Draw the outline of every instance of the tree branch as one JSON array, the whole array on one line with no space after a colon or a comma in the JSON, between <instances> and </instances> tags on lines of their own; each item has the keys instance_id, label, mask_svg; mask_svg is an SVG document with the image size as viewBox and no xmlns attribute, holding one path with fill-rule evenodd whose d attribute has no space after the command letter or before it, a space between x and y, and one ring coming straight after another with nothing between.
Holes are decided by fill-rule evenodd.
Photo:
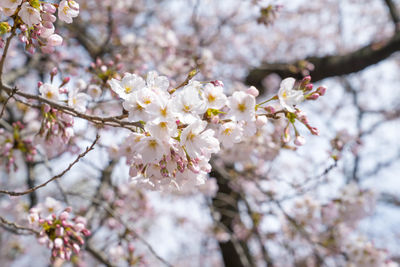
<instances>
[{"instance_id":1,"label":"tree branch","mask_svg":"<svg viewBox=\"0 0 400 267\"><path fill-rule=\"evenodd\" d=\"M389 11L390 15L395 27L395 31L398 32L400 29L400 18L399 13L395 4L392 0L384 0L385 3Z\"/></svg>"},{"instance_id":2,"label":"tree branch","mask_svg":"<svg viewBox=\"0 0 400 267\"><path fill-rule=\"evenodd\" d=\"M300 79L304 76L302 74L303 70L301 67L305 61L310 63L315 67L308 73L312 76L313 82L318 81L326 78L345 75L360 71L385 59L400 50L400 32L396 32L392 37L382 41L370 44L351 52L341 55L331 55L319 57L309 57L303 60L287 63L265 63L261 66L250 71L245 80L247 84L255 86L260 89L263 87L262 84L263 79L268 75L274 73L278 74L282 78L290 76Z\"/></svg>"},{"instance_id":3,"label":"tree branch","mask_svg":"<svg viewBox=\"0 0 400 267\"><path fill-rule=\"evenodd\" d=\"M79 154L77 158L71 163L69 165L64 171L48 180L44 183L29 189L21 192L16 192L4 190L0 190L0 194L6 194L12 196L20 196L31 193L40 188L44 187L49 183L55 180L60 178L65 174L82 158L90 151L94 149L95 144L96 144L100 137L101 136L97 135L96 138L91 145L91 146L86 148L86 149L83 153Z\"/></svg>"}]
</instances>

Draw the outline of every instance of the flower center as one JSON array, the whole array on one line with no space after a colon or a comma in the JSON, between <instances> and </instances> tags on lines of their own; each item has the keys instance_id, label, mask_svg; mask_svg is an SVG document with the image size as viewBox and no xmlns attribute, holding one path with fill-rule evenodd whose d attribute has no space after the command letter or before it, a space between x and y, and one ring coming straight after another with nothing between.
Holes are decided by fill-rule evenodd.
<instances>
[{"instance_id":1,"label":"flower center","mask_svg":"<svg viewBox=\"0 0 400 267\"><path fill-rule=\"evenodd\" d=\"M229 134L230 136L233 130L232 128L228 128L224 130L223 133L223 134L228 136Z\"/></svg>"},{"instance_id":2,"label":"flower center","mask_svg":"<svg viewBox=\"0 0 400 267\"><path fill-rule=\"evenodd\" d=\"M208 102L213 102L217 99L216 98L213 94L210 93L207 98L208 100Z\"/></svg>"},{"instance_id":3,"label":"flower center","mask_svg":"<svg viewBox=\"0 0 400 267\"><path fill-rule=\"evenodd\" d=\"M245 112L246 108L246 105L243 103L239 103L237 107L237 109L241 112Z\"/></svg>"},{"instance_id":4,"label":"flower center","mask_svg":"<svg viewBox=\"0 0 400 267\"><path fill-rule=\"evenodd\" d=\"M132 90L132 88L128 86L126 86L124 91L125 91L126 94L130 93Z\"/></svg>"},{"instance_id":5,"label":"flower center","mask_svg":"<svg viewBox=\"0 0 400 267\"><path fill-rule=\"evenodd\" d=\"M164 117L168 116L167 115L167 107L163 108L160 108L161 115Z\"/></svg>"},{"instance_id":6,"label":"flower center","mask_svg":"<svg viewBox=\"0 0 400 267\"><path fill-rule=\"evenodd\" d=\"M70 8L67 6L66 5L63 9L63 12L66 16L67 14L67 13Z\"/></svg>"},{"instance_id":7,"label":"flower center","mask_svg":"<svg viewBox=\"0 0 400 267\"><path fill-rule=\"evenodd\" d=\"M47 91L46 93L46 97L50 99L53 98L53 93L51 91Z\"/></svg>"},{"instance_id":8,"label":"flower center","mask_svg":"<svg viewBox=\"0 0 400 267\"><path fill-rule=\"evenodd\" d=\"M156 149L157 145L157 142L155 140L151 140L148 142L148 146L152 149Z\"/></svg>"}]
</instances>

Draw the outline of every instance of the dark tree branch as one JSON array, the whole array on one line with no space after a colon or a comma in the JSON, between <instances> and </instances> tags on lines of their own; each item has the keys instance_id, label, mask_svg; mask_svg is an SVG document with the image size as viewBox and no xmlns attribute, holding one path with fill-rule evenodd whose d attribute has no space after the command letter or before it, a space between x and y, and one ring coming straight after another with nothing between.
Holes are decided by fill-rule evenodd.
<instances>
[{"instance_id":1,"label":"dark tree branch","mask_svg":"<svg viewBox=\"0 0 400 267\"><path fill-rule=\"evenodd\" d=\"M303 77L303 71L302 66L307 62L311 63L314 67L313 70L309 71L313 81L318 81L326 78L345 75L357 72L386 59L394 53L400 50L400 32L397 32L395 35L388 39L376 43L372 43L356 50L342 55L331 55L319 57L309 57L303 60L287 63L265 63L261 66L250 71L245 81L247 84L257 86L260 90L262 87L262 80L268 75L274 73L278 74L282 78L290 76L299 79Z\"/></svg>"},{"instance_id":2,"label":"dark tree branch","mask_svg":"<svg viewBox=\"0 0 400 267\"><path fill-rule=\"evenodd\" d=\"M218 187L218 191L212 202L214 210L220 213L220 218L219 223L231 232L233 232L233 224L236 218L234 216L230 216L224 211L228 211L237 216L239 216L239 210L238 203L240 199L240 194L234 191L228 184L229 178L229 174L221 168L212 163L212 170L209 176L217 178ZM254 262L247 245L245 241L240 241L236 245L233 240L229 240L226 242L219 242L219 247L220 247L225 267L239 267L254 266ZM221 195L229 196L232 201L221 201L220 196Z\"/></svg>"},{"instance_id":3,"label":"dark tree branch","mask_svg":"<svg viewBox=\"0 0 400 267\"><path fill-rule=\"evenodd\" d=\"M385 3L388 9L392 20L395 26L395 30L397 33L400 29L400 18L398 10L395 4L392 0L384 0Z\"/></svg>"}]
</instances>

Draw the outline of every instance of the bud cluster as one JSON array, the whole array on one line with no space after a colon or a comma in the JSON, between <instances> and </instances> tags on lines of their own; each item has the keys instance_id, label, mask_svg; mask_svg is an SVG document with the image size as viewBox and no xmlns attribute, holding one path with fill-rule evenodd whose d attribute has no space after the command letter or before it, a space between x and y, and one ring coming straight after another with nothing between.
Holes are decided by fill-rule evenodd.
<instances>
[{"instance_id":1,"label":"bud cluster","mask_svg":"<svg viewBox=\"0 0 400 267\"><path fill-rule=\"evenodd\" d=\"M51 251L51 259L53 262L56 258L60 258L64 260L71 260L72 254L78 255L81 248L85 243L84 238L90 235L91 233L86 227L86 219L82 217L78 216L71 218L71 208L66 208L58 215L53 212L46 217L42 217L40 206L39 208L32 208L29 213L29 222L41 228L40 235L38 238L39 243L47 246Z\"/></svg>"},{"instance_id":2,"label":"bud cluster","mask_svg":"<svg viewBox=\"0 0 400 267\"><path fill-rule=\"evenodd\" d=\"M62 45L63 39L61 36L55 33L55 28L54 24L57 19L54 14L58 9L58 19L67 23L72 23L72 18L78 16L79 12L79 4L72 0L62 0L59 4L49 3L37 0L31 0L27 1L19 0L2 0L0 3L0 7L6 16L12 17L14 19L13 28L11 28L8 22L2 22L0 25L0 34L3 35L12 31L16 32L18 30L20 31L18 35L20 41L26 45L25 49L30 53L34 53L36 47L40 47L44 53L50 53L54 52L56 46ZM4 46L4 42L2 38L2 43Z\"/></svg>"}]
</instances>

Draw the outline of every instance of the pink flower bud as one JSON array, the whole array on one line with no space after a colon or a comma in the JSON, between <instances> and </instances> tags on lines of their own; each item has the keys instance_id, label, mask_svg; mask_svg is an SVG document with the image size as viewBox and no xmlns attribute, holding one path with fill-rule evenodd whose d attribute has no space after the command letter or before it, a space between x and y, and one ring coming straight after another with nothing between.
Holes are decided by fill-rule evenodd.
<instances>
[{"instance_id":1,"label":"pink flower bud","mask_svg":"<svg viewBox=\"0 0 400 267\"><path fill-rule=\"evenodd\" d=\"M299 117L299 119L302 123L307 124L309 123L308 118L304 115L303 115Z\"/></svg>"},{"instance_id":2,"label":"pink flower bud","mask_svg":"<svg viewBox=\"0 0 400 267\"><path fill-rule=\"evenodd\" d=\"M307 91L311 91L313 88L313 84L310 83L306 85L305 86L304 90Z\"/></svg>"},{"instance_id":3,"label":"pink flower bud","mask_svg":"<svg viewBox=\"0 0 400 267\"><path fill-rule=\"evenodd\" d=\"M298 137L297 135L294 141L294 144L298 146L301 146L305 144L306 142L305 138L302 136L298 135Z\"/></svg>"},{"instance_id":4,"label":"pink flower bud","mask_svg":"<svg viewBox=\"0 0 400 267\"><path fill-rule=\"evenodd\" d=\"M134 244L133 243L129 243L128 245L128 249L130 253L133 253L135 249Z\"/></svg>"},{"instance_id":5,"label":"pink flower bud","mask_svg":"<svg viewBox=\"0 0 400 267\"><path fill-rule=\"evenodd\" d=\"M69 216L69 213L67 211L63 211L60 215L60 217L59 215L60 220L67 220Z\"/></svg>"},{"instance_id":6,"label":"pink flower bud","mask_svg":"<svg viewBox=\"0 0 400 267\"><path fill-rule=\"evenodd\" d=\"M78 244L74 243L72 246L72 248L75 254L79 254L80 250L80 246Z\"/></svg>"},{"instance_id":7,"label":"pink flower bud","mask_svg":"<svg viewBox=\"0 0 400 267\"><path fill-rule=\"evenodd\" d=\"M321 86L319 87L318 87L316 92L321 96L325 95L327 88L325 86Z\"/></svg>"},{"instance_id":8,"label":"pink flower bud","mask_svg":"<svg viewBox=\"0 0 400 267\"><path fill-rule=\"evenodd\" d=\"M246 93L251 95L255 97L257 97L259 94L259 90L253 86L252 86L246 90Z\"/></svg>"},{"instance_id":9,"label":"pink flower bud","mask_svg":"<svg viewBox=\"0 0 400 267\"><path fill-rule=\"evenodd\" d=\"M12 148L13 146L14 145L9 142L7 142L4 146L3 150L5 154L6 153L8 153Z\"/></svg>"},{"instance_id":10,"label":"pink flower bud","mask_svg":"<svg viewBox=\"0 0 400 267\"><path fill-rule=\"evenodd\" d=\"M58 238L57 237L54 241L54 247L57 248L61 248L63 244L63 243L62 239Z\"/></svg>"},{"instance_id":11,"label":"pink flower bud","mask_svg":"<svg viewBox=\"0 0 400 267\"><path fill-rule=\"evenodd\" d=\"M319 133L319 130L318 129L314 127L310 127L309 129L313 135L317 135L318 137Z\"/></svg>"},{"instance_id":12,"label":"pink flower bud","mask_svg":"<svg viewBox=\"0 0 400 267\"><path fill-rule=\"evenodd\" d=\"M56 231L56 235L60 237L64 235L64 228L59 225L57 225Z\"/></svg>"},{"instance_id":13,"label":"pink flower bud","mask_svg":"<svg viewBox=\"0 0 400 267\"><path fill-rule=\"evenodd\" d=\"M28 53L33 54L35 53L35 47L32 45L27 45L26 48L25 48Z\"/></svg>"},{"instance_id":14,"label":"pink flower bud","mask_svg":"<svg viewBox=\"0 0 400 267\"><path fill-rule=\"evenodd\" d=\"M63 40L63 38L59 35L57 34L53 34L49 36L47 40L47 45L55 47L53 46L60 46L62 44Z\"/></svg>"},{"instance_id":15,"label":"pink flower bud","mask_svg":"<svg viewBox=\"0 0 400 267\"><path fill-rule=\"evenodd\" d=\"M23 43L27 43L28 39L27 39L26 35L22 34L21 33L18 37L21 42Z\"/></svg>"},{"instance_id":16,"label":"pink flower bud","mask_svg":"<svg viewBox=\"0 0 400 267\"><path fill-rule=\"evenodd\" d=\"M308 96L307 97L306 99L311 100L317 100L318 99L320 95L318 93L314 93Z\"/></svg>"},{"instance_id":17,"label":"pink flower bud","mask_svg":"<svg viewBox=\"0 0 400 267\"><path fill-rule=\"evenodd\" d=\"M311 76L307 75L309 76L305 76L302 80L302 84L306 85L310 83L311 81Z\"/></svg>"},{"instance_id":18,"label":"pink flower bud","mask_svg":"<svg viewBox=\"0 0 400 267\"><path fill-rule=\"evenodd\" d=\"M42 5L44 11L47 12L51 13L55 13L57 9L56 8L54 5L49 3L46 3Z\"/></svg>"},{"instance_id":19,"label":"pink flower bud","mask_svg":"<svg viewBox=\"0 0 400 267\"><path fill-rule=\"evenodd\" d=\"M67 88L63 87L61 88L59 88L59 93L62 94L67 94L69 92Z\"/></svg>"},{"instance_id":20,"label":"pink flower bud","mask_svg":"<svg viewBox=\"0 0 400 267\"><path fill-rule=\"evenodd\" d=\"M67 84L70 80L70 77L68 76L63 79L63 84Z\"/></svg>"},{"instance_id":21,"label":"pink flower bud","mask_svg":"<svg viewBox=\"0 0 400 267\"><path fill-rule=\"evenodd\" d=\"M211 83L215 86L224 87L224 85L222 81L216 80L214 81L209 82Z\"/></svg>"},{"instance_id":22,"label":"pink flower bud","mask_svg":"<svg viewBox=\"0 0 400 267\"><path fill-rule=\"evenodd\" d=\"M285 143L286 143L290 142L291 136L290 138L290 134L289 130L290 132L289 126L287 126L284 131L284 133L282 137L282 141Z\"/></svg>"},{"instance_id":23,"label":"pink flower bud","mask_svg":"<svg viewBox=\"0 0 400 267\"><path fill-rule=\"evenodd\" d=\"M75 231L80 232L85 229L85 225L81 223L77 223L74 227Z\"/></svg>"},{"instance_id":24,"label":"pink flower bud","mask_svg":"<svg viewBox=\"0 0 400 267\"><path fill-rule=\"evenodd\" d=\"M51 108L48 104L44 104L43 107L43 111L46 113L50 112Z\"/></svg>"},{"instance_id":25,"label":"pink flower bud","mask_svg":"<svg viewBox=\"0 0 400 267\"><path fill-rule=\"evenodd\" d=\"M218 115L214 116L212 116L211 121L211 123L216 124L218 124L220 120Z\"/></svg>"},{"instance_id":26,"label":"pink flower bud","mask_svg":"<svg viewBox=\"0 0 400 267\"><path fill-rule=\"evenodd\" d=\"M275 113L275 108L271 106L267 106L263 109L267 112L273 114Z\"/></svg>"}]
</instances>

